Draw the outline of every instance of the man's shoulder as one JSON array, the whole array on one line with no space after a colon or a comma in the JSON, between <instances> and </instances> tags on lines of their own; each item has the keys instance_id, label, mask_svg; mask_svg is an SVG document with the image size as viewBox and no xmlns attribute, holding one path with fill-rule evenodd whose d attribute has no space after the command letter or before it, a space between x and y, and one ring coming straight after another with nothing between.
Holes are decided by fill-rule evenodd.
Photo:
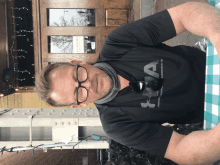
<instances>
[{"instance_id":1,"label":"man's shoulder","mask_svg":"<svg viewBox=\"0 0 220 165\"><path fill-rule=\"evenodd\" d=\"M120 107L112 107L105 105L95 104L99 112L99 114L102 124L111 124L109 123L113 124L112 120L113 121L116 122L121 120L122 116L124 118L124 122L125 121L131 120L126 114L122 112Z\"/></svg>"},{"instance_id":2,"label":"man's shoulder","mask_svg":"<svg viewBox=\"0 0 220 165\"><path fill-rule=\"evenodd\" d=\"M109 109L110 107L106 105L98 104L94 103L99 112Z\"/></svg>"}]
</instances>

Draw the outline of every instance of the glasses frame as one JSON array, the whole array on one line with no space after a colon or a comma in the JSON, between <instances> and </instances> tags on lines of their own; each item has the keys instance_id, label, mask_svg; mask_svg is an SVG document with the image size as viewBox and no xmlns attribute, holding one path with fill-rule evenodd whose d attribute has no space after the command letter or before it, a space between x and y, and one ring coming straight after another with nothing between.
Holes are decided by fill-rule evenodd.
<instances>
[{"instance_id":1,"label":"glasses frame","mask_svg":"<svg viewBox=\"0 0 220 165\"><path fill-rule=\"evenodd\" d=\"M86 101L88 97L88 91L85 87L80 84L83 83L88 79L88 73L86 68L77 64L76 67L77 65L76 73L77 77L76 75L77 79L77 82L78 80L79 86L77 88L77 96L76 99L77 97L77 101L76 105L78 105ZM78 91L80 87L85 88L87 92L87 96L85 101L81 102L78 101ZM79 81L78 78L78 68L79 68L82 67L86 70L87 76L86 80L84 81Z\"/></svg>"}]
</instances>

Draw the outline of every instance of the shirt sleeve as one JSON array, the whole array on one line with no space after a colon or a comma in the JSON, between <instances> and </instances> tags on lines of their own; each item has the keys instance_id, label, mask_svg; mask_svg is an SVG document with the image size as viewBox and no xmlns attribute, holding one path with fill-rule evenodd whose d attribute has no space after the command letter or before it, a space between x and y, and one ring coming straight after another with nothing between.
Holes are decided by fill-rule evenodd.
<instances>
[{"instance_id":1,"label":"shirt sleeve","mask_svg":"<svg viewBox=\"0 0 220 165\"><path fill-rule=\"evenodd\" d=\"M110 138L123 145L132 147L141 150L145 151L147 153L154 154L161 157L164 157L167 148L171 137L173 132L174 131L170 128L165 127L156 123L140 122L136 122L131 119L120 110L120 108L116 107L109 107L105 109L102 108L102 110L100 114L101 121L105 132Z\"/></svg>"},{"instance_id":2,"label":"shirt sleeve","mask_svg":"<svg viewBox=\"0 0 220 165\"><path fill-rule=\"evenodd\" d=\"M172 20L168 11L164 9L164 11L159 12L152 15L127 24L114 30L110 33L108 35L106 38L106 42L107 44L116 43L123 43L138 44L142 44L152 46L158 45L158 44L170 39L176 36L176 31Z\"/></svg>"}]
</instances>

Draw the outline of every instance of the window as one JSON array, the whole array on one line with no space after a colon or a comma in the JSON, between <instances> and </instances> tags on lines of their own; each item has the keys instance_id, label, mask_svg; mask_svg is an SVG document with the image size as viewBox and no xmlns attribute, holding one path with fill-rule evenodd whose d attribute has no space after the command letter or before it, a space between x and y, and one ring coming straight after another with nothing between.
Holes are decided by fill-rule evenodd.
<instances>
[{"instance_id":1,"label":"window","mask_svg":"<svg viewBox=\"0 0 220 165\"><path fill-rule=\"evenodd\" d=\"M91 53L95 53L95 37L93 36L48 36L48 53L85 53L83 54Z\"/></svg>"},{"instance_id":2,"label":"window","mask_svg":"<svg viewBox=\"0 0 220 165\"><path fill-rule=\"evenodd\" d=\"M83 27L94 27L95 25L95 10L93 9L47 9L47 26L58 26L63 27L67 26L72 27L70 26Z\"/></svg>"}]
</instances>

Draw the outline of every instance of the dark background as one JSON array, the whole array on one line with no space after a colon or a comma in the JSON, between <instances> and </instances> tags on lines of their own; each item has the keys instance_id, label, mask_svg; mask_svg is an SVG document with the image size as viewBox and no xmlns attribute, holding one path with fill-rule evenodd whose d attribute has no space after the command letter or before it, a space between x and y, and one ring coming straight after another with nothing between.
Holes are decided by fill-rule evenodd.
<instances>
[{"instance_id":1,"label":"dark background","mask_svg":"<svg viewBox=\"0 0 220 165\"><path fill-rule=\"evenodd\" d=\"M17 78L21 79L26 78L26 80L21 81L17 81L19 82L19 86L33 86L34 84L34 79L32 78L35 74L34 64L34 46L30 46L33 45L33 32L26 32L22 31L22 32L19 30L33 31L32 7L32 2L28 0L15 0L15 7L13 8L20 8L25 7L29 10L24 9L18 10L19 9L14 9L14 13L15 17L22 17L22 21L20 18L15 18L16 26L16 35L27 35L25 36L16 37L17 43L17 50L24 50L27 52L21 51L17 51L18 70L20 71L24 71L26 70L30 72L30 74L26 72L20 73L22 72L17 72ZM26 57L25 58L21 57L21 58L18 57L22 55Z\"/></svg>"}]
</instances>

